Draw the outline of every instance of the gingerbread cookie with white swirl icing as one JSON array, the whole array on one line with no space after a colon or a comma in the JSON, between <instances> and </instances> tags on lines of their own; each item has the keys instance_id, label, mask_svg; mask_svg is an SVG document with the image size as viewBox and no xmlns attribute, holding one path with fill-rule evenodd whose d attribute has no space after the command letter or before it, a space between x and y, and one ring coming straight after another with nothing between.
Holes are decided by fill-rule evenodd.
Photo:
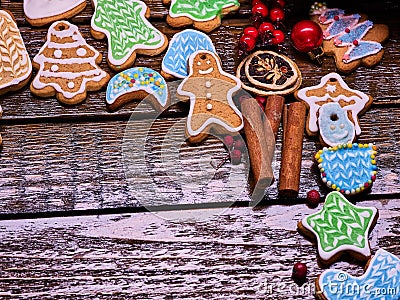
<instances>
[{"instance_id":1,"label":"gingerbread cookie with white swirl icing","mask_svg":"<svg viewBox=\"0 0 400 300\"><path fill-rule=\"evenodd\" d=\"M85 9L86 5L86 0L24 0L24 12L26 19L31 25L36 26L43 26L59 20L68 19L76 15Z\"/></svg>"},{"instance_id":2,"label":"gingerbread cookie with white swirl icing","mask_svg":"<svg viewBox=\"0 0 400 300\"><path fill-rule=\"evenodd\" d=\"M220 58L214 53L206 50L200 50L192 54L189 58L188 64L189 68L189 74L178 87L177 94L186 99L190 99L190 109L187 122L186 130L189 141L193 143L199 143L207 137L211 130L218 133L222 133L237 134L243 127L243 118L241 113L235 105L232 98L233 94L240 89L241 83L236 77L227 73L222 70Z\"/></svg>"},{"instance_id":3,"label":"gingerbread cookie with white swirl icing","mask_svg":"<svg viewBox=\"0 0 400 300\"><path fill-rule=\"evenodd\" d=\"M10 91L18 90L27 84L31 76L32 68L31 62L19 30L12 14L12 13L6 10L0 10L0 95Z\"/></svg>"},{"instance_id":4,"label":"gingerbread cookie with white swirl icing","mask_svg":"<svg viewBox=\"0 0 400 300\"><path fill-rule=\"evenodd\" d=\"M102 58L101 54L86 42L76 26L66 21L60 21L54 23L49 29L46 42L37 55L33 58L33 66L39 70L30 87L33 94L43 97L50 97L55 96L59 101L70 105L82 102L87 96L87 91L97 91L104 87L109 80L110 76L98 66Z\"/></svg>"}]
</instances>

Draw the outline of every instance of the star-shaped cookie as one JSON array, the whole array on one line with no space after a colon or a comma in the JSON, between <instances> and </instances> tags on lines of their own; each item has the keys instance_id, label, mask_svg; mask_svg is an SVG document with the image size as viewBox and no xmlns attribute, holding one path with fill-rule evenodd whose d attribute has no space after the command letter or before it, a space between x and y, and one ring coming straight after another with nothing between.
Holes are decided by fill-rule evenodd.
<instances>
[{"instance_id":1,"label":"star-shaped cookie","mask_svg":"<svg viewBox=\"0 0 400 300\"><path fill-rule=\"evenodd\" d=\"M371 255L368 239L368 235L375 224L379 213L375 207L362 207L354 205L347 200L343 195L338 192L332 192L327 195L325 203L321 211L308 216L298 223L299 230L309 237L316 237L318 246L318 254L324 264L331 264L344 252L349 252L355 257L361 260L369 259Z\"/></svg>"},{"instance_id":2,"label":"star-shaped cookie","mask_svg":"<svg viewBox=\"0 0 400 300\"><path fill-rule=\"evenodd\" d=\"M361 135L361 129L359 125L358 117L366 111L373 101L373 98L362 92L349 87L339 74L332 72L322 77L320 83L314 86L306 87L295 92L295 96L297 99L305 102L309 109L306 129L308 134L313 136L320 133L322 142L330 146L336 146L344 141L336 140L328 135L322 132L329 133L331 128L321 128L324 126L329 126L331 122L321 124L318 120L321 114L321 107L329 103L337 103L342 109L345 115L344 118L338 120L339 114L328 116L340 126L336 126L331 134L341 135L340 128L345 129L343 124L351 122L351 126L354 133L349 134L352 138L343 142L345 143L354 141L355 136Z\"/></svg>"}]
</instances>

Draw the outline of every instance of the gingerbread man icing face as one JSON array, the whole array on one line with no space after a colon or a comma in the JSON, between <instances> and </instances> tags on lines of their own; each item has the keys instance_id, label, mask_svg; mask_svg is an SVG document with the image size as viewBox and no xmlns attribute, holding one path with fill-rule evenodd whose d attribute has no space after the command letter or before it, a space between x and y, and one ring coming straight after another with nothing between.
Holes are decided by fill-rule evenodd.
<instances>
[{"instance_id":1,"label":"gingerbread man icing face","mask_svg":"<svg viewBox=\"0 0 400 300\"><path fill-rule=\"evenodd\" d=\"M197 77L201 77L205 76L209 77L213 77L212 74L215 73L216 66L220 62L217 62L215 57L212 55L208 53L204 52L200 52L195 56L193 60L193 64L191 65L192 71L193 76Z\"/></svg>"}]
</instances>

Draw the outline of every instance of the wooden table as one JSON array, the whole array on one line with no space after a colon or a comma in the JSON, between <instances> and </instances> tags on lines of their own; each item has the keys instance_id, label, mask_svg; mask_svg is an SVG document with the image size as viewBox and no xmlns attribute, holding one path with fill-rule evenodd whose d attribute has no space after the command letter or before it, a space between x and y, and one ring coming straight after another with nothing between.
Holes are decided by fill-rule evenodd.
<instances>
[{"instance_id":1,"label":"wooden table","mask_svg":"<svg viewBox=\"0 0 400 300\"><path fill-rule=\"evenodd\" d=\"M264 202L255 208L249 207L249 196L244 192L233 206L220 215L218 207L233 199L219 199L216 192L197 192L188 196L175 186L183 176L192 176L194 166L202 156L217 162L227 154L221 142L212 137L198 147L182 146L180 161L182 172L171 177L165 186L171 196L171 206L162 208L175 214L190 213L195 217L185 221L168 221L146 211L135 194L135 185L128 182L125 175L121 147L127 122L137 104L132 103L112 114L105 107L105 92L91 93L83 104L67 108L54 99L35 98L27 87L18 92L2 96L0 101L4 111L0 130L4 141L0 157L0 298L75 299L308 299L314 299L314 278L324 270L317 262L316 245L296 232L296 222L314 210L304 204L307 191L318 188L324 196L328 191L319 180L318 169L311 157L320 146L318 141L305 137L299 199L283 203L277 196L277 184L270 187ZM373 96L375 102L360 121L363 132L358 141L376 143L379 147L379 174L371 192L354 199L362 206L376 206L380 211L380 219L369 237L373 253L380 247L400 256L400 155L400 52L399 5L397 1L335 1L335 5L348 11L368 13L374 22L389 24L391 31L383 61L373 69L360 68L344 78L349 85ZM243 5L238 13L224 19L222 27L209 34L222 58L224 69L233 74L238 61L235 47L243 27L249 24L250 5L241 0ZM188 105L179 103L166 111L156 123L148 145L147 161L149 170L158 178L167 172L165 164L160 164L158 147L168 128L187 115ZM1 7L14 13L32 59L43 44L47 28L32 29L24 18L21 0L2 0ZM303 74L304 86L317 84L321 76L335 70L333 58L325 58L322 68L312 64L304 54L296 53L287 42L289 56L295 60ZM89 33L92 7L89 3L85 11L72 19L90 44L106 55L106 42L94 40ZM152 23L169 37L178 31L167 26L165 22L167 10L159 0L148 0ZM305 18L312 1L292 0L286 6L291 9L288 25ZM306 262L309 268L308 282L300 287L290 279L292 266L297 261ZM362 264L348 259L333 265L355 275L363 274ZM136 65L160 69L161 57L138 57ZM221 168L213 178L216 187L220 187L230 170L229 162ZM274 173L278 177L281 137L281 131L277 141L277 164ZM217 214L206 220L199 217L205 212ZM104 58L101 67L111 73Z\"/></svg>"}]
</instances>

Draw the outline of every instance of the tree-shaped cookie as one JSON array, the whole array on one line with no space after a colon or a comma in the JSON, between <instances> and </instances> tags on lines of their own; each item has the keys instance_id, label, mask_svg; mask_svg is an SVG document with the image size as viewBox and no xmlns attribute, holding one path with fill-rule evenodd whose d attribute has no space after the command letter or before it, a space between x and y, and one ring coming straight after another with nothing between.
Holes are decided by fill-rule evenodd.
<instances>
[{"instance_id":1,"label":"tree-shaped cookie","mask_svg":"<svg viewBox=\"0 0 400 300\"><path fill-rule=\"evenodd\" d=\"M311 10L312 15L311 19L319 24L324 33L323 49L326 54L335 58L337 69L342 72L348 73L354 70L360 65L371 67L377 64L383 58L383 48L381 43L388 39L389 35L389 29L387 25L383 24L374 24L364 15L356 14L346 15L344 10L336 8L328 9L321 9Z\"/></svg>"},{"instance_id":2,"label":"tree-shaped cookie","mask_svg":"<svg viewBox=\"0 0 400 300\"><path fill-rule=\"evenodd\" d=\"M32 70L31 62L18 28L11 13L5 10L0 10L0 95L10 91L15 91L27 84L30 78Z\"/></svg>"},{"instance_id":3,"label":"tree-shaped cookie","mask_svg":"<svg viewBox=\"0 0 400 300\"><path fill-rule=\"evenodd\" d=\"M218 133L235 134L243 128L243 118L241 113L234 104L232 97L234 92L238 91L241 85L240 81L234 76L227 73L222 70L220 59L215 53L205 50L200 50L193 53L189 58L188 64L189 68L189 75L182 81L177 90L177 94L186 100L190 99L190 108L187 123L186 131L190 142L195 143L200 142L207 137L211 129Z\"/></svg>"},{"instance_id":4,"label":"tree-shaped cookie","mask_svg":"<svg viewBox=\"0 0 400 300\"><path fill-rule=\"evenodd\" d=\"M108 40L108 62L111 68L117 71L128 68L133 65L137 54L156 55L160 53L168 46L168 39L146 19L150 16L150 11L144 2L137 0L93 0L95 11L91 21L92 35L97 39L104 39L106 36Z\"/></svg>"},{"instance_id":5,"label":"tree-shaped cookie","mask_svg":"<svg viewBox=\"0 0 400 300\"><path fill-rule=\"evenodd\" d=\"M34 58L33 65L38 71L36 76L31 85L31 91L36 95L43 97L51 97L55 95L58 100L66 104L76 104L83 101L86 97L88 91L95 91L99 90L106 85L110 77L97 64L101 62L102 57L100 53L92 47L88 45L80 33L78 27L66 21L60 21L54 23L49 29L46 42L39 52Z\"/></svg>"},{"instance_id":6,"label":"tree-shaped cookie","mask_svg":"<svg viewBox=\"0 0 400 300\"><path fill-rule=\"evenodd\" d=\"M167 23L173 27L182 27L192 25L198 29L206 32L210 32L221 25L221 17L231 12L238 10L240 5L238 0L163 0L164 5L170 5L169 14L167 17Z\"/></svg>"},{"instance_id":7,"label":"tree-shaped cookie","mask_svg":"<svg viewBox=\"0 0 400 300\"><path fill-rule=\"evenodd\" d=\"M328 264L332 263L344 252L349 253L361 260L369 259L371 253L368 238L369 233L376 223L378 216L378 212L376 208L372 207L363 207L354 205L347 200L343 195L338 192L331 192L326 198L323 208L318 212L308 216L298 223L298 229L306 235L317 239L318 253L323 263Z\"/></svg>"}]
</instances>

